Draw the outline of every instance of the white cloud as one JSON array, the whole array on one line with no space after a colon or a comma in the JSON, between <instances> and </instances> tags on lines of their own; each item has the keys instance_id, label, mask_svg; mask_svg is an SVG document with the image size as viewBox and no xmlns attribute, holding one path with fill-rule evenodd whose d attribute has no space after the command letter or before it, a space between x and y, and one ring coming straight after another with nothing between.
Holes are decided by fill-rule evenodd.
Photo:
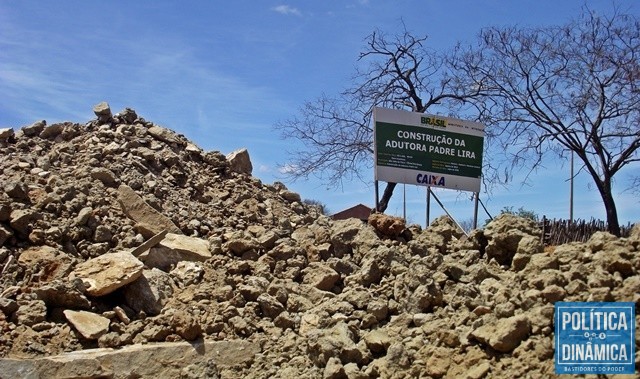
<instances>
[{"instance_id":1,"label":"white cloud","mask_svg":"<svg viewBox=\"0 0 640 379\"><path fill-rule=\"evenodd\" d=\"M258 171L262 173L269 173L271 172L271 168L270 166L265 164L260 164L258 168Z\"/></svg>"},{"instance_id":2,"label":"white cloud","mask_svg":"<svg viewBox=\"0 0 640 379\"><path fill-rule=\"evenodd\" d=\"M300 169L294 164L286 164L282 166L278 168L278 170L280 174L294 174Z\"/></svg>"},{"instance_id":3,"label":"white cloud","mask_svg":"<svg viewBox=\"0 0 640 379\"><path fill-rule=\"evenodd\" d=\"M289 15L302 16L302 14L298 8L292 7L288 5L278 5L280 6L273 7L272 10L285 15Z\"/></svg>"}]
</instances>

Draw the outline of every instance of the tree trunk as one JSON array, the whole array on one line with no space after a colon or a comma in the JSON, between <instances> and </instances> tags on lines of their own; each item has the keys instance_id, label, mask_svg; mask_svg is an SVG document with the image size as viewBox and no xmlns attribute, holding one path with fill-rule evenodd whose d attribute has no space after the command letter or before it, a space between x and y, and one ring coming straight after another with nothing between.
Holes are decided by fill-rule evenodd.
<instances>
[{"instance_id":1,"label":"tree trunk","mask_svg":"<svg viewBox=\"0 0 640 379\"><path fill-rule=\"evenodd\" d=\"M616 236L620 237L621 233L617 212L615 201L612 194L611 179L607 175L602 182L596 181L597 185L602 198L606 213L608 229L608 232Z\"/></svg>"},{"instance_id":2,"label":"tree trunk","mask_svg":"<svg viewBox=\"0 0 640 379\"><path fill-rule=\"evenodd\" d=\"M389 201L391 198L393 194L393 192L397 184L398 183L393 183L389 182L386 186L382 197L379 201L377 209L377 212L382 213L387 209Z\"/></svg>"}]
</instances>

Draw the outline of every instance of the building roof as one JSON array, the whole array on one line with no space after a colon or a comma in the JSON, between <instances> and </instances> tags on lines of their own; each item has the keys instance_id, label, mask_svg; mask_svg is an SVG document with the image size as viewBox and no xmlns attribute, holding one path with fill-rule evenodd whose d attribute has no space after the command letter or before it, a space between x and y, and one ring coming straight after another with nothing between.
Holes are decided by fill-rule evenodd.
<instances>
[{"instance_id":1,"label":"building roof","mask_svg":"<svg viewBox=\"0 0 640 379\"><path fill-rule=\"evenodd\" d=\"M341 220L351 218L357 218L364 221L368 220L369 215L371 214L372 208L362 204L358 204L350 208L343 210L332 215L332 219L337 220Z\"/></svg>"}]
</instances>

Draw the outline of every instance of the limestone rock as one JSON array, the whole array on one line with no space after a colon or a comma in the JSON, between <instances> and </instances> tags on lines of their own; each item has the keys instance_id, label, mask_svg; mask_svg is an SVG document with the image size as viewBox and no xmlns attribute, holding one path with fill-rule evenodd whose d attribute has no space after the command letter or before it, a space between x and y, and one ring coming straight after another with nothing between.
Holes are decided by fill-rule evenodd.
<instances>
[{"instance_id":1,"label":"limestone rock","mask_svg":"<svg viewBox=\"0 0 640 379\"><path fill-rule=\"evenodd\" d=\"M0 297L0 311L1 311L8 317L12 315L13 313L19 309L19 306L17 302L11 299L9 299L4 297Z\"/></svg>"},{"instance_id":2,"label":"limestone rock","mask_svg":"<svg viewBox=\"0 0 640 379\"><path fill-rule=\"evenodd\" d=\"M444 215L435 219L430 223L428 230L432 233L440 235L444 238L446 242L450 241L454 238L459 239L464 235L463 231L458 226L449 216Z\"/></svg>"},{"instance_id":3,"label":"limestone rock","mask_svg":"<svg viewBox=\"0 0 640 379\"><path fill-rule=\"evenodd\" d=\"M392 341L388 333L383 330L377 329L366 333L363 338L367 346L372 352L377 354L385 352L390 345Z\"/></svg>"},{"instance_id":4,"label":"limestone rock","mask_svg":"<svg viewBox=\"0 0 640 379\"><path fill-rule=\"evenodd\" d=\"M147 266L151 267L155 267L168 272L171 266L176 264L181 261L197 261L202 262L211 258L210 245L208 241L200 238L190 237L181 234L167 233L162 241L150 249L148 253L140 255L140 259L144 261Z\"/></svg>"},{"instance_id":5,"label":"limestone rock","mask_svg":"<svg viewBox=\"0 0 640 379\"><path fill-rule=\"evenodd\" d=\"M96 116L97 116L99 122L103 124L110 123L112 120L112 113L109 104L106 102L100 102L93 107L93 111Z\"/></svg>"},{"instance_id":6,"label":"limestone rock","mask_svg":"<svg viewBox=\"0 0 640 379\"><path fill-rule=\"evenodd\" d=\"M57 123L55 124L49 125L49 126L43 129L39 135L40 138L47 139L51 139L56 137L62 133L64 129L65 125L65 123Z\"/></svg>"},{"instance_id":7,"label":"limestone rock","mask_svg":"<svg viewBox=\"0 0 640 379\"><path fill-rule=\"evenodd\" d=\"M503 213L488 224L484 231L484 235L488 242L485 251L489 258L494 258L499 264L510 265L515 254L516 254L520 241L526 236L532 236L539 239L542 231L534 221L506 213Z\"/></svg>"},{"instance_id":8,"label":"limestone rock","mask_svg":"<svg viewBox=\"0 0 640 379\"><path fill-rule=\"evenodd\" d=\"M41 214L35 211L28 209L16 209L11 212L10 217L10 225L16 232L22 236L26 236L30 233L36 220L43 218Z\"/></svg>"},{"instance_id":9,"label":"limestone rock","mask_svg":"<svg viewBox=\"0 0 640 379\"><path fill-rule=\"evenodd\" d=\"M393 238L397 237L406 229L406 225L403 219L396 217L380 213L374 213L369 216L368 223L379 233L384 236Z\"/></svg>"},{"instance_id":10,"label":"limestone rock","mask_svg":"<svg viewBox=\"0 0 640 379\"><path fill-rule=\"evenodd\" d=\"M196 262L185 261L181 261L177 263L175 268L171 270L170 274L180 286L187 286L198 283L202 280L205 270L200 263Z\"/></svg>"},{"instance_id":11,"label":"limestone rock","mask_svg":"<svg viewBox=\"0 0 640 379\"><path fill-rule=\"evenodd\" d=\"M70 278L80 278L85 284L87 293L92 296L104 296L138 279L142 274L144 264L129 252L119 252L106 254L86 261L77 265L74 270L70 275Z\"/></svg>"},{"instance_id":12,"label":"limestone rock","mask_svg":"<svg viewBox=\"0 0 640 379\"><path fill-rule=\"evenodd\" d=\"M239 256L248 251L256 249L261 247L261 243L251 236L245 233L241 232L235 232L228 236L228 241L224 245L225 250L227 250Z\"/></svg>"},{"instance_id":13,"label":"limestone rock","mask_svg":"<svg viewBox=\"0 0 640 379\"><path fill-rule=\"evenodd\" d=\"M163 307L172 295L174 291L170 275L155 268L148 270L144 270L141 276L136 280L124 288L124 295L127 305L137 312L143 311L148 315L158 315L162 311Z\"/></svg>"},{"instance_id":14,"label":"limestone rock","mask_svg":"<svg viewBox=\"0 0 640 379\"><path fill-rule=\"evenodd\" d=\"M91 217L93 210L91 207L84 207L79 211L77 216L75 220L75 225L80 226L84 226L88 222L90 217Z\"/></svg>"},{"instance_id":15,"label":"limestone rock","mask_svg":"<svg viewBox=\"0 0 640 379\"><path fill-rule=\"evenodd\" d=\"M357 363L361 361L362 357L362 353L355 344L353 332L349 328L345 322L339 322L334 327L324 330L317 330L313 331L309 339L308 352L311 358L315 364L321 367L326 365L332 357L336 357L342 362L353 362Z\"/></svg>"},{"instance_id":16,"label":"limestone rock","mask_svg":"<svg viewBox=\"0 0 640 379\"><path fill-rule=\"evenodd\" d=\"M159 140L165 142L169 144L175 144L181 146L186 146L186 143L176 135L176 133L166 128L158 126L153 126L149 128L148 127L147 131L150 135Z\"/></svg>"},{"instance_id":17,"label":"limestone rock","mask_svg":"<svg viewBox=\"0 0 640 379\"><path fill-rule=\"evenodd\" d=\"M33 124L26 126L22 128L22 133L23 131L24 135L29 137L39 135L45 127L46 125L46 120L41 120L39 121L33 123Z\"/></svg>"},{"instance_id":18,"label":"limestone rock","mask_svg":"<svg viewBox=\"0 0 640 379\"><path fill-rule=\"evenodd\" d=\"M268 294L260 294L256 300L260 305L263 314L267 317L274 319L285 310L283 304L279 302L276 298Z\"/></svg>"},{"instance_id":19,"label":"limestone rock","mask_svg":"<svg viewBox=\"0 0 640 379\"><path fill-rule=\"evenodd\" d=\"M164 230L154 235L146 241L138 246L134 248L130 251L133 255L137 257L146 252L151 248L155 246L161 242L165 238L167 234L167 230Z\"/></svg>"},{"instance_id":20,"label":"limestone rock","mask_svg":"<svg viewBox=\"0 0 640 379\"><path fill-rule=\"evenodd\" d=\"M337 220L332 223L330 233L331 242L334 248L335 253L339 255L342 254L350 253L352 249L352 245L357 235L363 227L363 222L358 219L353 218L345 220Z\"/></svg>"},{"instance_id":21,"label":"limestone rock","mask_svg":"<svg viewBox=\"0 0 640 379\"><path fill-rule=\"evenodd\" d=\"M63 313L71 325L86 339L91 340L95 340L104 334L109 330L110 320L100 315L91 312L81 311L65 310Z\"/></svg>"},{"instance_id":22,"label":"limestone rock","mask_svg":"<svg viewBox=\"0 0 640 379\"><path fill-rule=\"evenodd\" d=\"M377 223L373 226L356 219L336 221L301 203L301 196L280 183L264 184L245 168L242 174L229 170L230 162L218 151L205 152L174 131L155 125L127 109L119 114L81 124L65 123L18 133L0 132L0 377L235 378L267 377L332 378L484 378L546 377L553 373L553 304L558 301L631 301L640 307L640 229L637 225L628 238L618 238L607 233L595 233L590 240L543 249L537 223L504 215L466 237L449 217L439 217L423 230L411 224L402 232L399 223ZM84 337L66 320L65 311L89 311L110 321L108 328ZM129 251L129 257L102 263L118 251ZM110 277L98 292L96 283L103 274ZM126 266L132 254L140 260ZM191 343L164 343L183 340Z\"/></svg>"},{"instance_id":23,"label":"limestone rock","mask_svg":"<svg viewBox=\"0 0 640 379\"><path fill-rule=\"evenodd\" d=\"M13 234L13 232L9 229L1 225L0 226L0 246L2 246Z\"/></svg>"},{"instance_id":24,"label":"limestone rock","mask_svg":"<svg viewBox=\"0 0 640 379\"><path fill-rule=\"evenodd\" d=\"M197 318L190 314L184 311L176 311L172 316L171 321L172 327L180 337L187 341L192 341L202 336L202 330L201 325L197 322Z\"/></svg>"},{"instance_id":25,"label":"limestone rock","mask_svg":"<svg viewBox=\"0 0 640 379\"><path fill-rule=\"evenodd\" d=\"M130 187L126 185L120 185L118 188L118 200L124 213L133 220L139 223L145 224L152 234L147 236L149 238L156 234L166 230L171 233L176 233L181 234L180 229L167 217L163 215L148 204Z\"/></svg>"},{"instance_id":26,"label":"limestone rock","mask_svg":"<svg viewBox=\"0 0 640 379\"><path fill-rule=\"evenodd\" d=\"M330 357L324 369L323 374L323 379L347 379L348 377L342 364L339 358L335 357Z\"/></svg>"},{"instance_id":27,"label":"limestone rock","mask_svg":"<svg viewBox=\"0 0 640 379\"><path fill-rule=\"evenodd\" d=\"M243 365L250 365L261 350L259 344L243 340L226 340L224 341L210 341L178 342L127 346L120 349L92 349L79 352L73 352L51 357L44 357L28 360L0 359L0 377L5 378L36 377L63 378L93 378L100 377L141 378L183 378L184 368L201 362L206 367L228 368ZM180 362L180 364L167 364L167 362ZM208 371L203 369L200 374Z\"/></svg>"},{"instance_id":28,"label":"limestone rock","mask_svg":"<svg viewBox=\"0 0 640 379\"><path fill-rule=\"evenodd\" d=\"M34 291L39 299L45 302L48 308L82 309L87 310L91 308L91 303L84 294L84 286L81 280L70 281L57 279L38 288Z\"/></svg>"},{"instance_id":29,"label":"limestone rock","mask_svg":"<svg viewBox=\"0 0 640 379\"><path fill-rule=\"evenodd\" d=\"M127 107L122 111L116 114L115 117L117 117L121 123L129 124L133 124L138 118L136 111L132 109Z\"/></svg>"},{"instance_id":30,"label":"limestone rock","mask_svg":"<svg viewBox=\"0 0 640 379\"><path fill-rule=\"evenodd\" d=\"M0 141L6 141L13 138L15 135L13 128L0 128Z\"/></svg>"},{"instance_id":31,"label":"limestone rock","mask_svg":"<svg viewBox=\"0 0 640 379\"><path fill-rule=\"evenodd\" d=\"M280 195L287 201L292 203L297 202L301 202L301 195L293 191L287 190L282 190L281 192L280 190Z\"/></svg>"},{"instance_id":32,"label":"limestone rock","mask_svg":"<svg viewBox=\"0 0 640 379\"><path fill-rule=\"evenodd\" d=\"M329 291L340 278L340 275L330 267L323 263L319 262L311 262L304 271L304 276L303 283L311 285L314 287L324 291Z\"/></svg>"},{"instance_id":33,"label":"limestone rock","mask_svg":"<svg viewBox=\"0 0 640 379\"><path fill-rule=\"evenodd\" d=\"M41 300L31 300L27 301L18 303L19 307L14 313L13 316L15 319L17 324L20 324L30 326L40 323L46 320L47 310L46 304Z\"/></svg>"},{"instance_id":34,"label":"limestone rock","mask_svg":"<svg viewBox=\"0 0 640 379\"><path fill-rule=\"evenodd\" d=\"M530 321L525 315L519 315L504 319L500 319L494 324L488 324L480 327L472 332L472 336L480 342L489 346L497 351L504 353L512 352L520 343L528 337L531 329Z\"/></svg>"},{"instance_id":35,"label":"limestone rock","mask_svg":"<svg viewBox=\"0 0 640 379\"><path fill-rule=\"evenodd\" d=\"M232 152L227 155L226 159L229 163L230 170L240 174L251 175L253 168L247 148L243 148Z\"/></svg>"},{"instance_id":36,"label":"limestone rock","mask_svg":"<svg viewBox=\"0 0 640 379\"><path fill-rule=\"evenodd\" d=\"M100 181L106 186L113 187L117 184L118 180L114 172L106 168L100 167L91 170L90 174L92 178Z\"/></svg>"},{"instance_id":37,"label":"limestone rock","mask_svg":"<svg viewBox=\"0 0 640 379\"><path fill-rule=\"evenodd\" d=\"M25 183L17 181L10 181L5 183L3 187L5 193L10 197L16 200L21 201L28 201L29 197L28 193L29 191L28 187Z\"/></svg>"}]
</instances>

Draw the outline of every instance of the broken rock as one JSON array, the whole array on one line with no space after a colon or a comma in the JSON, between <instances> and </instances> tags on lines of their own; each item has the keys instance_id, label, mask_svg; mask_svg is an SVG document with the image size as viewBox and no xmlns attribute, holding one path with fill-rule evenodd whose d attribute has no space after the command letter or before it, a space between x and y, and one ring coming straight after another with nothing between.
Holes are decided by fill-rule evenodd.
<instances>
[{"instance_id":1,"label":"broken rock","mask_svg":"<svg viewBox=\"0 0 640 379\"><path fill-rule=\"evenodd\" d=\"M530 321L525 315L518 315L508 318L499 320L495 323L484 325L473 331L471 335L477 340L482 343L489 346L497 351L504 353L512 352L520 343L528 337L531 329Z\"/></svg>"},{"instance_id":2,"label":"broken rock","mask_svg":"<svg viewBox=\"0 0 640 379\"><path fill-rule=\"evenodd\" d=\"M212 256L209 250L209 242L203 239L187 236L180 234L168 233L160 243L151 248L147 254L140 255L140 259L144 261L147 266L151 267L155 267L167 272L171 269L171 267L181 261L198 261L203 262Z\"/></svg>"},{"instance_id":3,"label":"broken rock","mask_svg":"<svg viewBox=\"0 0 640 379\"><path fill-rule=\"evenodd\" d=\"M112 120L112 113L109 104L106 102L100 102L93 107L94 114L97 116L99 122L104 124L106 123L110 123Z\"/></svg>"},{"instance_id":4,"label":"broken rock","mask_svg":"<svg viewBox=\"0 0 640 379\"><path fill-rule=\"evenodd\" d=\"M160 270L154 268L150 270L144 270L142 275L135 281L129 285L124 290L125 298L127 305L137 312L143 311L148 315L158 315L165 304L173 294L173 286L171 278L168 274Z\"/></svg>"},{"instance_id":5,"label":"broken rock","mask_svg":"<svg viewBox=\"0 0 640 379\"><path fill-rule=\"evenodd\" d=\"M110 293L138 279L142 274L144 264L129 252L118 252L105 254L78 264L74 270L70 275L70 278L80 278L84 283L88 294L94 296L102 296Z\"/></svg>"},{"instance_id":6,"label":"broken rock","mask_svg":"<svg viewBox=\"0 0 640 379\"><path fill-rule=\"evenodd\" d=\"M100 315L91 312L81 311L65 310L63 313L71 325L85 338L91 340L95 340L104 334L109 330L110 320Z\"/></svg>"},{"instance_id":7,"label":"broken rock","mask_svg":"<svg viewBox=\"0 0 640 379\"><path fill-rule=\"evenodd\" d=\"M152 233L144 237L148 238L165 230L171 233L181 233L180 229L167 217L162 214L148 204L130 187L126 185L120 185L118 188L118 200L124 213L133 220L146 226Z\"/></svg>"},{"instance_id":8,"label":"broken rock","mask_svg":"<svg viewBox=\"0 0 640 379\"><path fill-rule=\"evenodd\" d=\"M311 262L304 270L304 276L303 283L311 285L314 287L324 291L330 291L338 280L340 279L340 275L337 272L327 265L321 262Z\"/></svg>"},{"instance_id":9,"label":"broken rock","mask_svg":"<svg viewBox=\"0 0 640 379\"><path fill-rule=\"evenodd\" d=\"M406 229L406 225L403 219L396 217L380 213L374 213L369 216L368 223L379 233L384 236L393 238L397 237Z\"/></svg>"},{"instance_id":10,"label":"broken rock","mask_svg":"<svg viewBox=\"0 0 640 379\"><path fill-rule=\"evenodd\" d=\"M226 156L227 161L229 162L229 166L231 171L240 174L251 175L253 168L249 155L248 150L245 148L238 150L234 151Z\"/></svg>"}]
</instances>

